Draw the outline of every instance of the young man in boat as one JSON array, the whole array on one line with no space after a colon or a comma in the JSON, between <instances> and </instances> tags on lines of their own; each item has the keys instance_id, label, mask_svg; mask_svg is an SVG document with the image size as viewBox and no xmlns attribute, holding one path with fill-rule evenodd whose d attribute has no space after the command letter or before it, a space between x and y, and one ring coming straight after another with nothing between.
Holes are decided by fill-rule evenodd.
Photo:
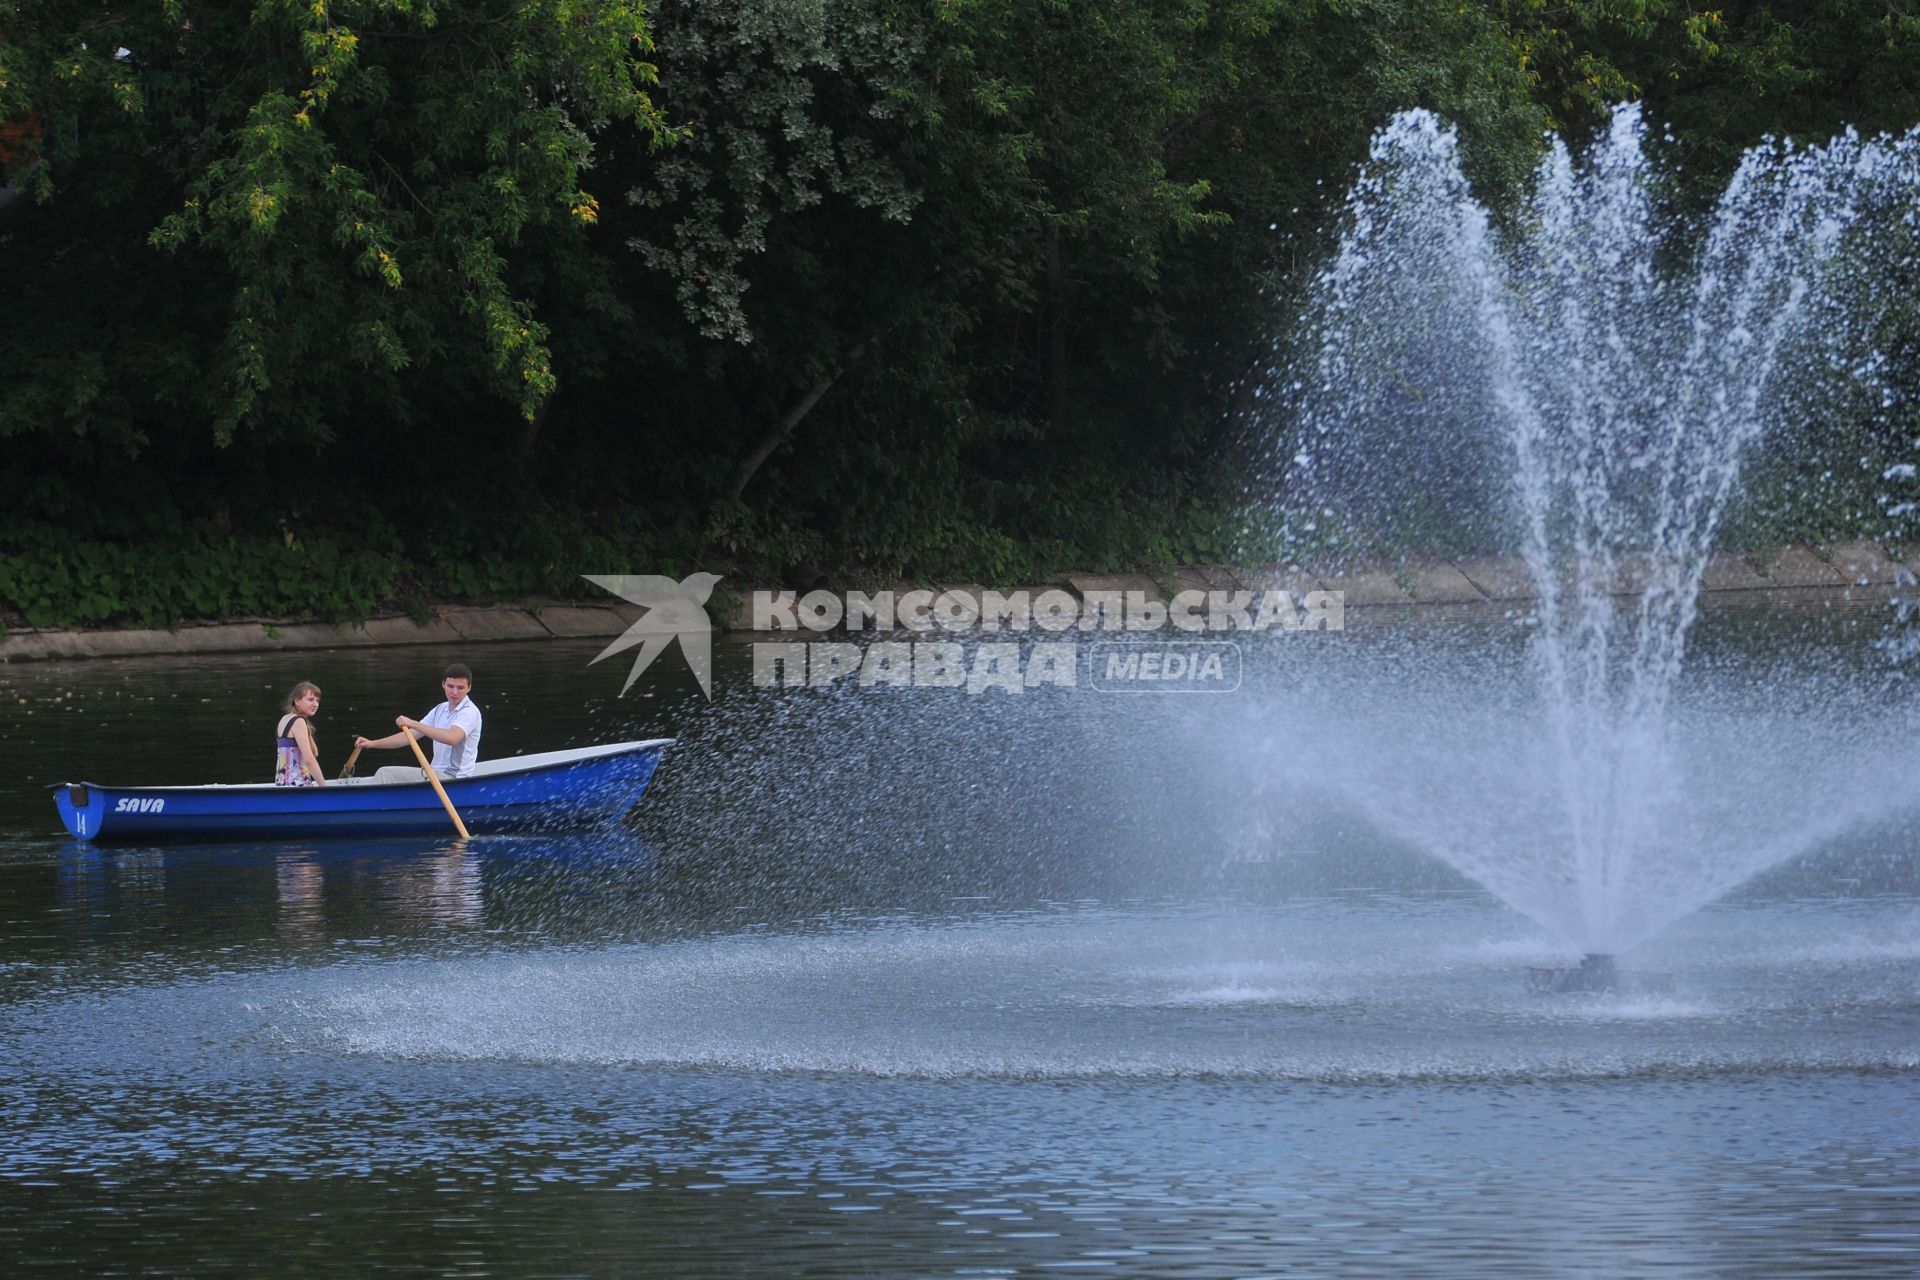
<instances>
[{"instance_id":1,"label":"young man in boat","mask_svg":"<svg viewBox=\"0 0 1920 1280\"><path fill-rule=\"evenodd\" d=\"M401 731L379 739L356 737L355 747L379 749L407 749L406 730L410 730L434 743L431 765L441 778L458 778L470 773L477 760L482 728L482 714L469 695L472 685L472 673L466 665L456 664L447 667L441 686L446 699L420 720L401 715L395 720ZM418 781L422 776L419 769L389 766L378 770L374 781Z\"/></svg>"}]
</instances>

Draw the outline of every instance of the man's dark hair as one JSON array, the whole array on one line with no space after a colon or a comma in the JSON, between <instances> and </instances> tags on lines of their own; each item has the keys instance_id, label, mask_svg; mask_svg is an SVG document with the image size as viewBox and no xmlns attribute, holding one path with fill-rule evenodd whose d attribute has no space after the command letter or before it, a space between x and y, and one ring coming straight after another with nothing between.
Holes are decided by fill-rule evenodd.
<instances>
[{"instance_id":1,"label":"man's dark hair","mask_svg":"<svg viewBox=\"0 0 1920 1280\"><path fill-rule=\"evenodd\" d=\"M456 663L447 667L443 675L443 679L462 679L472 683L473 677L471 670L466 665Z\"/></svg>"}]
</instances>

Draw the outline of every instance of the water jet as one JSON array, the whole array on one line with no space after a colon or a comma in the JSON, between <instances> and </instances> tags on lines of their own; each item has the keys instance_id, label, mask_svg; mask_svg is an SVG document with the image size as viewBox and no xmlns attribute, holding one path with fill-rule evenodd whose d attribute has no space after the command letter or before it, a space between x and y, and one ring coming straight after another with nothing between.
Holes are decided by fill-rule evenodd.
<instances>
[{"instance_id":1,"label":"water jet","mask_svg":"<svg viewBox=\"0 0 1920 1280\"><path fill-rule=\"evenodd\" d=\"M1326 755L1323 779L1391 833L1455 866L1587 960L1538 979L1552 990L1623 990L1614 958L1758 874L1901 805L1900 792L1861 785L1874 769L1864 751L1844 748L1845 769L1805 745L1816 712L1784 713L1796 681L1784 662L1776 686L1737 673L1716 689L1682 679L1702 590L1749 454L1782 420L1821 418L1822 377L1870 378L1885 365L1874 336L1874 282L1911 276L1912 243L1884 229L1907 217L1920 186L1920 134L1867 140L1849 132L1818 148L1771 141L1749 150L1707 221L1695 226L1665 212L1639 109L1625 105L1582 157L1555 140L1524 207L1505 225L1470 190L1453 130L1426 111L1405 112L1380 131L1352 195L1340 248L1319 279L1307 346L1287 377L1276 515L1294 545L1342 544L1357 559L1388 562L1462 547L1526 568L1526 691L1496 712L1497 689L1435 688L1424 719L1402 715Z\"/></svg>"}]
</instances>

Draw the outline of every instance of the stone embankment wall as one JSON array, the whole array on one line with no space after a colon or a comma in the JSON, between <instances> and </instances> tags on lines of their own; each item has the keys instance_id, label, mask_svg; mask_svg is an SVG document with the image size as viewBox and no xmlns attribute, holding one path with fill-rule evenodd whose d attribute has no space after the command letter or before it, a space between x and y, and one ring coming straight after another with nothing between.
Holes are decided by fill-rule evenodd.
<instances>
[{"instance_id":1,"label":"stone embankment wall","mask_svg":"<svg viewBox=\"0 0 1920 1280\"><path fill-rule=\"evenodd\" d=\"M18 630L0 638L0 662L252 651L257 652L421 644L459 645L479 642L610 637L620 634L645 611L620 600L604 604L540 602L437 609L424 624L404 615L349 625L250 619L161 630ZM1138 591L1167 595L1188 590L1341 591L1347 608L1416 608L1423 605L1522 604L1535 593L1525 566L1517 560L1463 558L1321 571L1295 566L1240 567L1201 565L1179 567L1166 576L1069 574L1026 589L1034 593L1063 587L1083 597L1093 592ZM1716 554L1702 582L1705 604L1769 600L1780 604L1838 593L1887 594L1920 573L1920 554L1903 559L1872 543L1787 547L1756 555ZM1608 588L1622 596L1638 593L1645 573L1627 564ZM732 592L732 606L716 611L746 626L750 587ZM980 583L900 584L898 592L919 586L980 591Z\"/></svg>"}]
</instances>

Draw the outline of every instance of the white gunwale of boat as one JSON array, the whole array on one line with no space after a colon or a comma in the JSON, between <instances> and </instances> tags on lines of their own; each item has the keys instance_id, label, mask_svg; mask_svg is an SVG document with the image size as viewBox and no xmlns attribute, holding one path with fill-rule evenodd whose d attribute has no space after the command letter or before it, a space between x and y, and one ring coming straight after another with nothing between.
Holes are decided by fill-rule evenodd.
<instances>
[{"instance_id":1,"label":"white gunwale of boat","mask_svg":"<svg viewBox=\"0 0 1920 1280\"><path fill-rule=\"evenodd\" d=\"M521 755L481 761L467 774L457 778L443 776L443 782L453 783L582 761L649 748L663 748L674 743L675 739L663 738ZM110 791L175 792L221 790L303 791L308 788L283 788L272 782L148 786L128 786L86 783ZM407 787L427 785L424 779L399 782L377 782L372 778L329 779L327 786L374 787Z\"/></svg>"}]
</instances>

